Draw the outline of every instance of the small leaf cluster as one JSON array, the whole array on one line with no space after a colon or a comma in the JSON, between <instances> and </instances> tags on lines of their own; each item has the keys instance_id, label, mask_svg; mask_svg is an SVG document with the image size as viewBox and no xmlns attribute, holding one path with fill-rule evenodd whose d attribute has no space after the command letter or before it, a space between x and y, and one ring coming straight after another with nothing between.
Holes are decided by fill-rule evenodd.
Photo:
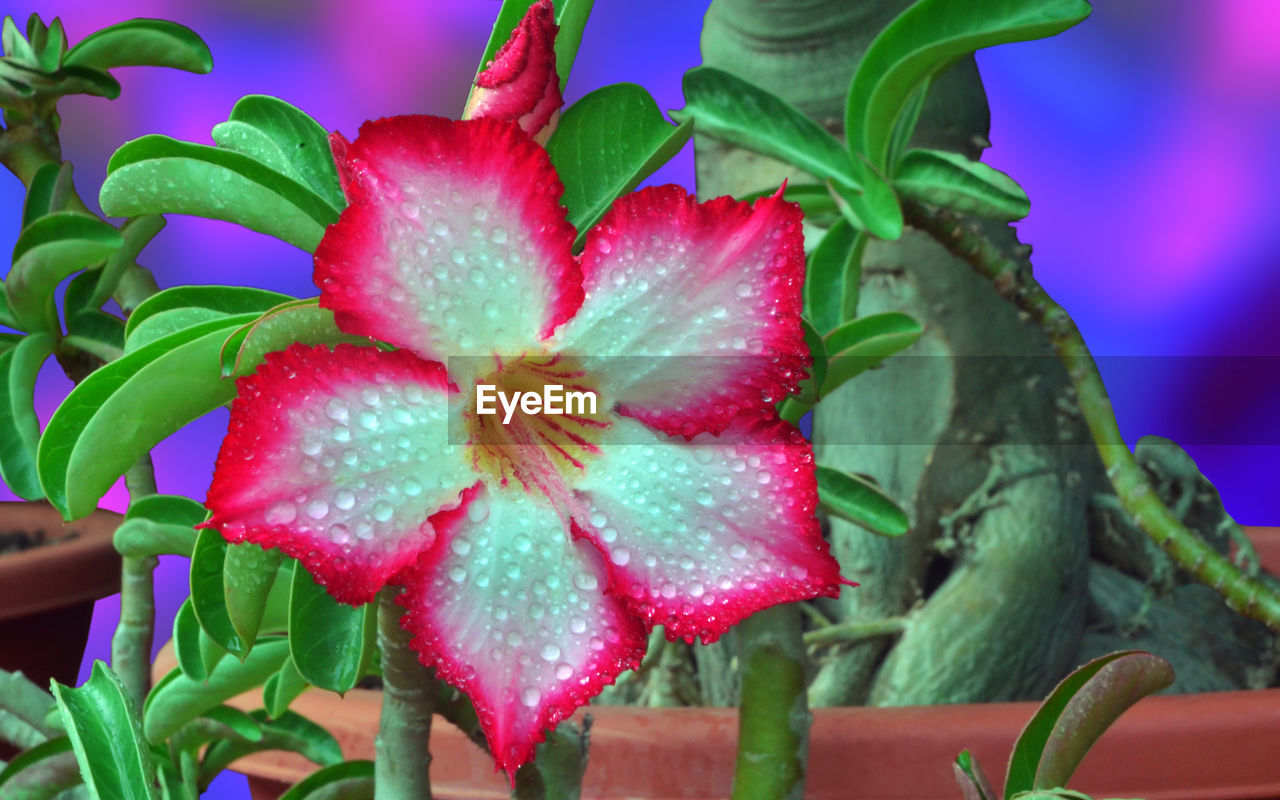
<instances>
[{"instance_id":1,"label":"small leaf cluster","mask_svg":"<svg viewBox=\"0 0 1280 800\"><path fill-rule=\"evenodd\" d=\"M815 366L800 395L783 400L778 410L785 419L797 420L823 398L853 378L914 344L924 331L919 322L897 311L857 317L862 258L870 238L893 240L903 235L903 202L919 202L1005 223L1024 218L1031 207L1025 193L1009 176L959 153L910 148L909 144L931 82L958 59L986 46L1052 36L1083 20L1091 10L1086 0L983 0L964 4L945 0L920 0L897 17L872 41L855 70L845 99L844 143L785 99L724 70L703 65L684 74L685 108L671 113L676 120L692 120L699 132L785 162L814 177L817 182L788 184L783 196L801 205L808 223L827 227L809 253L804 294L806 337ZM866 477L819 468L820 496L824 510L884 535L899 535L907 531L907 516ZM747 198L773 193L768 189Z\"/></svg>"}]
</instances>

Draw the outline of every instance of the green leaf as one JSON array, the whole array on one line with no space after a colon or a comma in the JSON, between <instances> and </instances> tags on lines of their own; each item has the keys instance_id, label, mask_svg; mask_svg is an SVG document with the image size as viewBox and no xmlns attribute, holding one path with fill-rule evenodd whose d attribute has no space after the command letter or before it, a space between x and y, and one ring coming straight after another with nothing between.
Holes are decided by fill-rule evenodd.
<instances>
[{"instance_id":1,"label":"green leaf","mask_svg":"<svg viewBox=\"0 0 1280 800\"><path fill-rule=\"evenodd\" d=\"M860 476L819 465L816 470L820 504L827 513L845 519L884 536L896 537L906 533L909 527L909 521L904 511L872 482Z\"/></svg>"},{"instance_id":2,"label":"green leaf","mask_svg":"<svg viewBox=\"0 0 1280 800\"><path fill-rule=\"evenodd\" d=\"M69 50L63 60L64 64L85 66L107 69L124 66L162 66L203 74L212 70L212 58L207 46L199 36L184 26L166 20L138 18L115 24L90 34Z\"/></svg>"},{"instance_id":3,"label":"green leaf","mask_svg":"<svg viewBox=\"0 0 1280 800\"><path fill-rule=\"evenodd\" d=\"M115 548L121 555L136 557L174 554L190 558L196 541L196 533L192 528L207 518L207 510L195 501L180 496L156 494L136 499L130 503L124 522L117 530L114 537Z\"/></svg>"},{"instance_id":4,"label":"green leaf","mask_svg":"<svg viewBox=\"0 0 1280 800\"><path fill-rule=\"evenodd\" d=\"M70 688L53 681L52 688L85 783L95 800L159 800L150 750L143 738L136 711L119 678L102 661L95 661L89 681L78 688Z\"/></svg>"},{"instance_id":5,"label":"green leaf","mask_svg":"<svg viewBox=\"0 0 1280 800\"><path fill-rule=\"evenodd\" d=\"M263 734L261 741L254 743L226 741L212 743L206 752L200 766L201 783L205 784L236 760L252 753L273 750L295 752L322 767L342 763L342 753L339 744L326 729L294 712L285 712L277 719L270 719L263 710L254 710L248 715L259 724Z\"/></svg>"},{"instance_id":6,"label":"green leaf","mask_svg":"<svg viewBox=\"0 0 1280 800\"><path fill-rule=\"evenodd\" d=\"M1020 186L1007 175L980 162L972 161L958 153L918 149L909 151L903 158L894 186L904 198L954 210L964 214L1010 222L1021 219L1029 213L1030 202Z\"/></svg>"},{"instance_id":7,"label":"green leaf","mask_svg":"<svg viewBox=\"0 0 1280 800\"><path fill-rule=\"evenodd\" d=\"M311 345L347 343L370 345L369 339L344 333L337 328L332 311L318 307L318 298L288 301L266 312L259 318L241 327L227 339L220 356L221 370L224 376L240 376L250 374L262 361L266 353L285 349L295 342Z\"/></svg>"},{"instance_id":8,"label":"green leaf","mask_svg":"<svg viewBox=\"0 0 1280 800\"><path fill-rule=\"evenodd\" d=\"M47 71L53 71L59 68L67 51L67 40L63 25L60 18L55 17L52 22L45 30L41 46L37 48L37 54L41 67ZM43 29L37 14L33 13L28 22L28 39L32 38L34 25L40 25Z\"/></svg>"},{"instance_id":9,"label":"green leaf","mask_svg":"<svg viewBox=\"0 0 1280 800\"><path fill-rule=\"evenodd\" d=\"M103 260L122 244L121 233L112 226L96 218L73 212L57 212L38 218L21 232L13 254L13 267L4 284L9 306L21 329L28 330L44 329L52 333L60 333L54 301L54 290L61 281L73 273Z\"/></svg>"},{"instance_id":10,"label":"green leaf","mask_svg":"<svg viewBox=\"0 0 1280 800\"><path fill-rule=\"evenodd\" d=\"M46 333L27 335L13 348L0 353L0 476L13 492L23 499L36 500L43 497L36 465L36 455L40 433L38 420L34 407L34 387L39 371L53 350L54 339Z\"/></svg>"},{"instance_id":11,"label":"green leaf","mask_svg":"<svg viewBox=\"0 0 1280 800\"><path fill-rule=\"evenodd\" d=\"M300 674L290 657L282 666L279 672L269 678L263 687L263 700L266 713L273 719L280 717L287 711L289 706L304 690L310 686Z\"/></svg>"},{"instance_id":12,"label":"green leaf","mask_svg":"<svg viewBox=\"0 0 1280 800\"><path fill-rule=\"evenodd\" d=\"M864 153L877 168L885 170L893 129L900 114L920 85L959 57L988 46L1045 37L1060 33L1085 18L1091 10L1086 0L971 0L962 4L950 0L920 0L897 17L871 43L855 71L847 97L845 131L851 150Z\"/></svg>"},{"instance_id":13,"label":"green leaf","mask_svg":"<svg viewBox=\"0 0 1280 800\"><path fill-rule=\"evenodd\" d=\"M58 96L74 94L83 94L113 99L119 96L121 89L120 85L109 73L97 68L80 65L66 65L54 74L54 86L49 93Z\"/></svg>"},{"instance_id":14,"label":"green leaf","mask_svg":"<svg viewBox=\"0 0 1280 800\"><path fill-rule=\"evenodd\" d=\"M891 176L896 175L902 155L906 151L919 119L932 79L926 78L910 96L902 112L895 123L889 146L889 153L887 158L888 172Z\"/></svg>"},{"instance_id":15,"label":"green leaf","mask_svg":"<svg viewBox=\"0 0 1280 800\"><path fill-rule=\"evenodd\" d=\"M199 681L207 680L209 667L203 661L201 638L203 631L195 614L192 598L188 596L175 616L172 641L177 664L182 673L194 680Z\"/></svg>"},{"instance_id":16,"label":"green leaf","mask_svg":"<svg viewBox=\"0 0 1280 800\"><path fill-rule=\"evenodd\" d=\"M879 172L859 161L859 167L864 187L862 191L853 191L835 182L828 182L831 195L841 215L856 228L865 230L882 239L895 240L901 236L904 222L900 203L892 187Z\"/></svg>"},{"instance_id":17,"label":"green leaf","mask_svg":"<svg viewBox=\"0 0 1280 800\"><path fill-rule=\"evenodd\" d=\"M238 695L262 684L270 675L278 670L288 654L289 643L281 637L259 639L243 663L235 658L223 658L210 672L206 681L194 680L177 669L173 670L153 688L146 701L143 712L144 728L149 742L161 743L189 721Z\"/></svg>"},{"instance_id":18,"label":"green leaf","mask_svg":"<svg viewBox=\"0 0 1280 800\"><path fill-rule=\"evenodd\" d=\"M252 642L257 637L270 592L279 572L283 554L277 549L266 550L255 543L228 544L223 567L223 586L226 610L233 628L243 641Z\"/></svg>"},{"instance_id":19,"label":"green leaf","mask_svg":"<svg viewBox=\"0 0 1280 800\"><path fill-rule=\"evenodd\" d=\"M50 502L69 518L78 518L92 511L98 499L133 463L160 441L190 421L229 401L234 395L234 382L220 378L218 355L226 336L255 316L237 315L188 328L147 345L93 372L72 390L48 422L36 456L42 485Z\"/></svg>"},{"instance_id":20,"label":"green leaf","mask_svg":"<svg viewBox=\"0 0 1280 800\"><path fill-rule=\"evenodd\" d=\"M243 639L238 633L229 616L225 597L223 572L227 552L230 546L218 531L207 527L198 533L195 547L192 553L190 569L190 595L194 611L202 629L221 647L229 652L242 658L248 653L250 640Z\"/></svg>"},{"instance_id":21,"label":"green leaf","mask_svg":"<svg viewBox=\"0 0 1280 800\"><path fill-rule=\"evenodd\" d=\"M698 67L686 72L683 81L686 108L670 113L678 121L693 117L698 132L783 160L823 179L830 179L854 191L861 188L861 169L844 148L830 133L783 99L726 71L711 67Z\"/></svg>"},{"instance_id":22,"label":"green leaf","mask_svg":"<svg viewBox=\"0 0 1280 800\"><path fill-rule=\"evenodd\" d=\"M149 344L179 332L211 321L225 319L228 315L220 311L204 307L189 307L166 309L149 315L139 323L127 327L124 354L132 353Z\"/></svg>"},{"instance_id":23,"label":"green leaf","mask_svg":"<svg viewBox=\"0 0 1280 800\"><path fill-rule=\"evenodd\" d=\"M908 315L898 312L888 312L866 316L843 324L824 338L829 356L827 377L820 395L825 396L855 376L882 363L888 357L907 348L917 340L923 332L921 325Z\"/></svg>"},{"instance_id":24,"label":"green leaf","mask_svg":"<svg viewBox=\"0 0 1280 800\"><path fill-rule=\"evenodd\" d=\"M148 135L123 144L110 159L99 199L104 212L115 217L154 213L180 213L230 221L286 241L310 253L316 248L327 226L336 221L340 211L308 187L249 156L230 150L184 142L158 135Z\"/></svg>"},{"instance_id":25,"label":"green leaf","mask_svg":"<svg viewBox=\"0 0 1280 800\"><path fill-rule=\"evenodd\" d=\"M1073 772L1093 744L1122 713L1139 700L1172 685L1174 675L1171 666L1163 658L1141 651L1125 651L1107 655L1089 662L1071 673L1051 692L1016 741L1010 760L1004 795L1010 798L1019 792L1065 786Z\"/></svg>"},{"instance_id":26,"label":"green leaf","mask_svg":"<svg viewBox=\"0 0 1280 800\"><path fill-rule=\"evenodd\" d=\"M47 163L40 167L33 177L24 202L21 226L20 230L24 230L35 220L50 213L63 210L72 187L72 166L70 162Z\"/></svg>"},{"instance_id":27,"label":"green leaf","mask_svg":"<svg viewBox=\"0 0 1280 800\"><path fill-rule=\"evenodd\" d=\"M326 130L317 122L299 109L277 98L264 95L249 95L240 99L231 110L228 121L213 127L213 139L219 146L240 151L307 186L332 207L340 210L348 204L341 188Z\"/></svg>"},{"instance_id":28,"label":"green leaf","mask_svg":"<svg viewBox=\"0 0 1280 800\"><path fill-rule=\"evenodd\" d=\"M216 285L202 286L177 286L163 290L144 300L132 313L126 327L126 337L131 337L138 326L149 318L161 312L187 308L200 308L213 310L225 315L252 313L260 313L294 299L288 295L254 288Z\"/></svg>"},{"instance_id":29,"label":"green leaf","mask_svg":"<svg viewBox=\"0 0 1280 800\"><path fill-rule=\"evenodd\" d=\"M559 29L556 36L554 46L556 57L556 65L562 92L565 88L582 39L583 33L595 0L555 0L556 22Z\"/></svg>"},{"instance_id":30,"label":"green leaf","mask_svg":"<svg viewBox=\"0 0 1280 800\"><path fill-rule=\"evenodd\" d=\"M69 737L58 736L21 752L0 771L0 796L7 800L45 800L82 783L79 767L74 755Z\"/></svg>"},{"instance_id":31,"label":"green leaf","mask_svg":"<svg viewBox=\"0 0 1280 800\"><path fill-rule=\"evenodd\" d=\"M305 569L295 567L289 609L289 638L292 660L301 677L312 685L343 694L356 686L368 667L375 647L376 603L370 603L357 607L337 602L312 577Z\"/></svg>"},{"instance_id":32,"label":"green leaf","mask_svg":"<svg viewBox=\"0 0 1280 800\"><path fill-rule=\"evenodd\" d=\"M0 284L0 326L3 326L14 329L18 329L18 323L12 311L9 307L7 296L3 290L3 286Z\"/></svg>"},{"instance_id":33,"label":"green leaf","mask_svg":"<svg viewBox=\"0 0 1280 800\"><path fill-rule=\"evenodd\" d=\"M860 285L862 256L868 239L865 233L855 230L847 220L841 219L830 228L809 256L804 286L805 315L819 332L830 332L855 314Z\"/></svg>"},{"instance_id":34,"label":"green leaf","mask_svg":"<svg viewBox=\"0 0 1280 800\"><path fill-rule=\"evenodd\" d=\"M6 15L4 19L0 41L5 56L29 66L38 66L38 60L33 49L28 41L21 34L13 18Z\"/></svg>"},{"instance_id":35,"label":"green leaf","mask_svg":"<svg viewBox=\"0 0 1280 800\"><path fill-rule=\"evenodd\" d=\"M374 763L370 761L349 761L322 768L296 784L282 795L278 800L371 800L374 796Z\"/></svg>"},{"instance_id":36,"label":"green leaf","mask_svg":"<svg viewBox=\"0 0 1280 800\"><path fill-rule=\"evenodd\" d=\"M676 128L666 121L654 100L644 88L634 84L623 83L603 87L590 93L565 110L554 133L547 143L547 151L565 187L562 203L568 210L568 219L578 232L575 248L580 247L587 230L597 222L616 198L632 190L646 177L672 158L688 141L693 129L688 121Z\"/></svg>"},{"instance_id":37,"label":"green leaf","mask_svg":"<svg viewBox=\"0 0 1280 800\"><path fill-rule=\"evenodd\" d=\"M241 710L222 704L210 709L187 723L172 736L169 743L172 752L187 752L193 755L206 744L213 741L231 741L241 743L260 743L263 738L262 728L252 716ZM194 772L196 766L193 758L190 769Z\"/></svg>"}]
</instances>

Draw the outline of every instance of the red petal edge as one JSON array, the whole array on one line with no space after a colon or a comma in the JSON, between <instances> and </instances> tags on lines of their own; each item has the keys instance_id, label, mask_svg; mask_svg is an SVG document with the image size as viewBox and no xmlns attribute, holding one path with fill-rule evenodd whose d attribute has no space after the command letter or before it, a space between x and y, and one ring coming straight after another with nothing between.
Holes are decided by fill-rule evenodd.
<instances>
[{"instance_id":1,"label":"red petal edge","mask_svg":"<svg viewBox=\"0 0 1280 800\"><path fill-rule=\"evenodd\" d=\"M554 114L563 104L555 59L554 39L559 30L554 21L554 8L551 0L541 0L529 8L525 15L490 63L475 79L475 86L463 119L495 118L518 122L525 132L534 137L551 122Z\"/></svg>"}]
</instances>

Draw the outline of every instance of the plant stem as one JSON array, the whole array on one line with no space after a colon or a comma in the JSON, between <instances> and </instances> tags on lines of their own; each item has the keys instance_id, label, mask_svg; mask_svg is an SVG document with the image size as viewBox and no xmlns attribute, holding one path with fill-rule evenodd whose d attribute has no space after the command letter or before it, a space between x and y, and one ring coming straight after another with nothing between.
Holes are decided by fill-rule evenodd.
<instances>
[{"instance_id":1,"label":"plant stem","mask_svg":"<svg viewBox=\"0 0 1280 800\"><path fill-rule=\"evenodd\" d=\"M1076 392L1080 409L1120 503L1136 524L1180 566L1200 582L1214 589L1232 610L1266 624L1272 631L1280 632L1280 596L1269 586L1244 574L1238 567L1183 525L1158 496L1121 436L1109 398L1094 360L1072 318L1034 280L1027 265L1006 256L975 227L965 227L956 215L910 201L903 206L908 223L926 233L991 281L998 293L1034 319L1044 330L1065 367Z\"/></svg>"},{"instance_id":2,"label":"plant stem","mask_svg":"<svg viewBox=\"0 0 1280 800\"><path fill-rule=\"evenodd\" d=\"M375 742L375 800L429 800L431 793L429 778L429 742L431 722L439 690L431 673L422 665L409 645L410 635L399 624L404 611L393 599L402 590L398 587L387 587L378 596L378 639L383 677L383 693L380 726Z\"/></svg>"},{"instance_id":3,"label":"plant stem","mask_svg":"<svg viewBox=\"0 0 1280 800\"><path fill-rule=\"evenodd\" d=\"M803 641L806 646L814 646L834 644L854 644L871 639L896 635L904 629L906 622L906 616L896 616L877 619L848 621L816 629L803 634Z\"/></svg>"},{"instance_id":4,"label":"plant stem","mask_svg":"<svg viewBox=\"0 0 1280 800\"><path fill-rule=\"evenodd\" d=\"M150 687L150 668L155 622L154 571L158 564L158 558L150 555L138 556L125 555L122 559L121 588L121 605L119 622L112 639L111 663L140 712ZM126 472L125 482L130 494L130 503L156 492L154 469L149 455L143 457Z\"/></svg>"},{"instance_id":5,"label":"plant stem","mask_svg":"<svg viewBox=\"0 0 1280 800\"><path fill-rule=\"evenodd\" d=\"M807 706L804 644L801 635L801 611L796 603L772 606L739 623L742 675L738 749L731 800L799 800L803 797L808 753L808 734L812 718Z\"/></svg>"}]
</instances>

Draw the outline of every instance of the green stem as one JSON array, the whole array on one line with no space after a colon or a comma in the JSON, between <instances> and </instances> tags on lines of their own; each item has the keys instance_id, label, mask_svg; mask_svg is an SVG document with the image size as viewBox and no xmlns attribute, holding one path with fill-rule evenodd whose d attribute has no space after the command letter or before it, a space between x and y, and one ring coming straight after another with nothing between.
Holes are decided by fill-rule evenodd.
<instances>
[{"instance_id":1,"label":"green stem","mask_svg":"<svg viewBox=\"0 0 1280 800\"><path fill-rule=\"evenodd\" d=\"M804 794L809 728L812 719L807 706L804 644L801 635L801 611L796 603L768 607L738 625L741 647L742 682L737 759L731 800L800 800Z\"/></svg>"},{"instance_id":2,"label":"green stem","mask_svg":"<svg viewBox=\"0 0 1280 800\"><path fill-rule=\"evenodd\" d=\"M378 600L378 639L383 677L382 709L379 730L375 742L375 800L429 800L431 793L429 778L429 742L431 722L439 690L432 675L419 661L409 644L410 636L399 624L404 611L394 600L399 587L390 587L380 592Z\"/></svg>"},{"instance_id":3,"label":"green stem","mask_svg":"<svg viewBox=\"0 0 1280 800\"><path fill-rule=\"evenodd\" d=\"M159 559L150 555L125 555L122 559L121 588L121 608L119 622L112 639L112 665L139 711L150 688L150 668L155 622L154 571ZM131 502L156 492L155 477L150 455L143 457L126 472L125 479Z\"/></svg>"},{"instance_id":4,"label":"green stem","mask_svg":"<svg viewBox=\"0 0 1280 800\"><path fill-rule=\"evenodd\" d=\"M854 644L871 639L897 635L904 629L907 617L901 616L867 620L857 620L830 625L807 632L803 634L803 641L806 646L817 646L835 644Z\"/></svg>"},{"instance_id":5,"label":"green stem","mask_svg":"<svg viewBox=\"0 0 1280 800\"><path fill-rule=\"evenodd\" d=\"M925 232L992 282L998 293L1040 324L1067 371L1078 398L1079 406L1119 501L1138 527L1198 581L1214 589L1234 611L1264 623L1273 631L1280 632L1280 595L1265 583L1250 577L1185 526L1161 500L1121 436L1109 398L1096 365L1076 325L1065 310L1057 304L1031 276L1028 265L1009 258L974 227L967 227L953 214L915 203L904 205L907 222Z\"/></svg>"}]
</instances>

